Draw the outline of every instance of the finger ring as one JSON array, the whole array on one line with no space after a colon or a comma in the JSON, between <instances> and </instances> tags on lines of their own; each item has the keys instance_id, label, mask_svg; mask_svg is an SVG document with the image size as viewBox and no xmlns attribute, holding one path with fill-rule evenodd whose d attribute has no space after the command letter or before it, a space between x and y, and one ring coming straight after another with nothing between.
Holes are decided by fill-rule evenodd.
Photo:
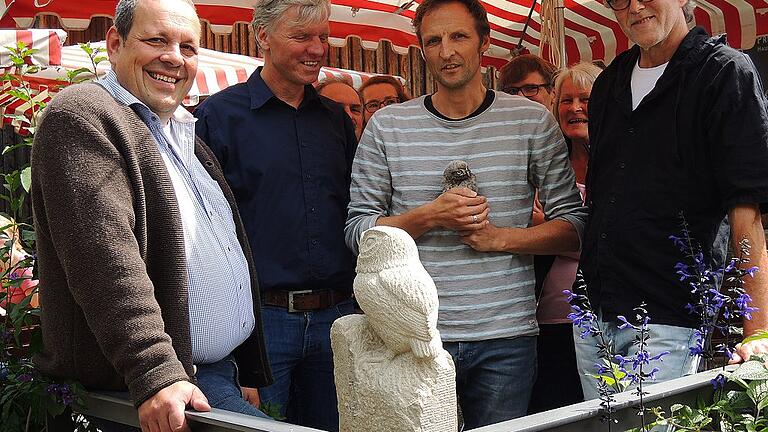
<instances>
[{"instance_id":1,"label":"finger ring","mask_svg":"<svg viewBox=\"0 0 768 432\"><path fill-rule=\"evenodd\" d=\"M472 215L473 222L475 223L479 222L478 221L477 215Z\"/></svg>"}]
</instances>

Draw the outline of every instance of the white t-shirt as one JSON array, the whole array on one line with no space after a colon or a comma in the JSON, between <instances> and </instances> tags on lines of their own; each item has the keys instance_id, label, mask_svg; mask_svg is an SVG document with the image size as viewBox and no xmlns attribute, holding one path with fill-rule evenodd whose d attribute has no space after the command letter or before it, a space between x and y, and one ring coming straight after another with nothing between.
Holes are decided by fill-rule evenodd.
<instances>
[{"instance_id":1,"label":"white t-shirt","mask_svg":"<svg viewBox=\"0 0 768 432\"><path fill-rule=\"evenodd\" d=\"M661 65L649 68L641 68L639 65L639 58L633 69L631 80L632 106L632 110L635 110L645 96L651 92L659 78L663 73L668 64L668 62L661 64Z\"/></svg>"}]
</instances>

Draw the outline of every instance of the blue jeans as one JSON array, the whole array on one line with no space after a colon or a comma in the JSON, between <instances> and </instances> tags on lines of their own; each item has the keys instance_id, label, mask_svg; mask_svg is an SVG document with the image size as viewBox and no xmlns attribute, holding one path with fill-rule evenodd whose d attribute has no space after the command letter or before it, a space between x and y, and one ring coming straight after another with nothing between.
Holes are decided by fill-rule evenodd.
<instances>
[{"instance_id":1,"label":"blue jeans","mask_svg":"<svg viewBox=\"0 0 768 432\"><path fill-rule=\"evenodd\" d=\"M650 368L656 367L660 369L656 376L656 383L692 374L697 371L700 356L691 356L689 350L695 340L694 329L660 324L649 324L649 337L646 349L652 357L666 350L671 353L662 358L662 362L651 363ZM601 364L595 337L588 336L582 340L580 336L580 329L574 327L574 336L577 364L585 400L598 398L597 381L591 374L596 374L595 364ZM631 329L621 330L615 322L602 321L602 314L598 313L598 317L607 341L612 341L614 353L624 356L636 354L637 348L633 343L637 333Z\"/></svg>"},{"instance_id":2,"label":"blue jeans","mask_svg":"<svg viewBox=\"0 0 768 432\"><path fill-rule=\"evenodd\" d=\"M289 423L330 431L338 431L338 416L337 401L333 370L333 357L330 342L330 329L333 322L342 316L353 313L353 304L350 300L322 310L289 313L287 309L273 306L262 305L262 318L267 352L275 382L270 386L259 389L262 403L270 403L276 406Z\"/></svg>"},{"instance_id":3,"label":"blue jeans","mask_svg":"<svg viewBox=\"0 0 768 432\"><path fill-rule=\"evenodd\" d=\"M248 402L242 396L238 375L238 368L233 358L229 356L216 363L201 365L197 365L197 385L208 400L211 407L220 409L263 418L270 418Z\"/></svg>"},{"instance_id":4,"label":"blue jeans","mask_svg":"<svg viewBox=\"0 0 768 432\"><path fill-rule=\"evenodd\" d=\"M465 429L471 429L508 420L526 415L527 410L536 374L536 336L526 336L522 337L463 342L444 342L444 348L451 354L456 368L457 390L458 400L464 420Z\"/></svg>"}]
</instances>

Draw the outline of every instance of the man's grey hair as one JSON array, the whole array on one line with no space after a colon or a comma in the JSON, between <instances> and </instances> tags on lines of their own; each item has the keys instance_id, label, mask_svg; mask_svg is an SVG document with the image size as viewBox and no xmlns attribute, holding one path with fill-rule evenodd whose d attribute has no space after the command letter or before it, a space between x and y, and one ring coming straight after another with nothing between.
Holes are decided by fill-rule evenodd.
<instances>
[{"instance_id":1,"label":"man's grey hair","mask_svg":"<svg viewBox=\"0 0 768 432\"><path fill-rule=\"evenodd\" d=\"M350 87L354 90L359 93L355 88L352 79L347 77L340 77L332 75L330 76L326 75L326 76L321 82L320 81L314 89L319 93L326 87L329 85L337 83L346 85Z\"/></svg>"},{"instance_id":2,"label":"man's grey hair","mask_svg":"<svg viewBox=\"0 0 768 432\"><path fill-rule=\"evenodd\" d=\"M118 32L118 33L123 40L127 39L133 23L136 9L141 0L119 0L115 12L114 25ZM192 0L181 0L187 3L195 9L195 6Z\"/></svg>"},{"instance_id":3,"label":"man's grey hair","mask_svg":"<svg viewBox=\"0 0 768 432\"><path fill-rule=\"evenodd\" d=\"M258 0L254 8L252 24L253 30L257 33L262 27L268 34L272 32L277 22L290 7L298 6L298 21L294 24L301 25L325 21L330 17L331 5L329 0Z\"/></svg>"},{"instance_id":4,"label":"man's grey hair","mask_svg":"<svg viewBox=\"0 0 768 432\"><path fill-rule=\"evenodd\" d=\"M695 1L696 0L688 0L685 4L682 9L686 20L688 23L692 22L694 18L694 14L693 12L696 6Z\"/></svg>"}]
</instances>

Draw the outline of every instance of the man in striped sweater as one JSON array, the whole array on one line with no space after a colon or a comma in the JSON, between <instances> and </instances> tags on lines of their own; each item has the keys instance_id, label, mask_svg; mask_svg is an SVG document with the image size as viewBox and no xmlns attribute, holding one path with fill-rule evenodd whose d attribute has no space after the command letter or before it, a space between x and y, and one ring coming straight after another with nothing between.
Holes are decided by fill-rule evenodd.
<instances>
[{"instance_id":1,"label":"man in striped sweater","mask_svg":"<svg viewBox=\"0 0 768 432\"><path fill-rule=\"evenodd\" d=\"M478 0L424 0L417 10L414 23L429 70L437 81L437 91L431 95L387 107L375 113L362 136L353 165L350 208L345 231L347 243L355 252L362 232L378 224L403 228L416 239L423 263L437 285L440 302L438 329L456 365L458 397L468 429L525 415L535 374L537 325L535 319L534 275L531 254L555 254L579 250L585 215L559 127L545 107L521 97L497 93L483 86L479 63L490 42L486 12ZM441 182L443 170L452 160L466 160L477 177L478 193L466 188L454 188L442 193ZM548 222L531 228L534 190L538 189Z\"/></svg>"}]
</instances>

